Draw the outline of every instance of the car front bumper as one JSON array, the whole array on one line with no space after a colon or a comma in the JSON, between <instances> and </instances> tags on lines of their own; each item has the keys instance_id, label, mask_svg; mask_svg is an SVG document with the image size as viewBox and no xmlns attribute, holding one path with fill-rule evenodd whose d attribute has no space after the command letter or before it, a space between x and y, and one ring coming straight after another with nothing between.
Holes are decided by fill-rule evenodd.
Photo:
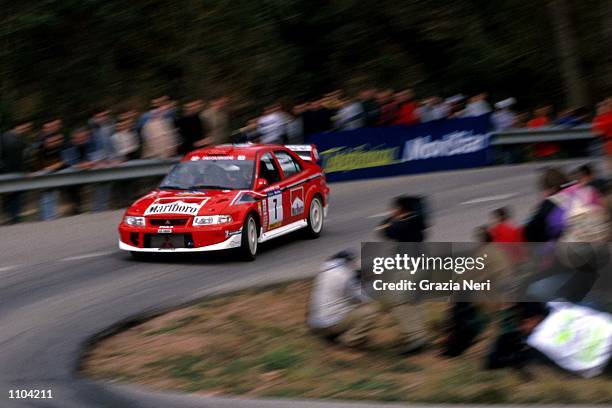
<instances>
[{"instance_id":1,"label":"car front bumper","mask_svg":"<svg viewBox=\"0 0 612 408\"><path fill-rule=\"evenodd\" d=\"M126 251L159 253L162 252L198 252L222 250L241 247L241 234L242 230L240 222L223 226L213 226L206 228L194 228L189 226L172 228L171 230L157 227L135 227L122 224L119 227L119 248ZM153 237L168 236L176 236L181 235L185 241L185 246L166 248L155 246Z\"/></svg>"}]
</instances>

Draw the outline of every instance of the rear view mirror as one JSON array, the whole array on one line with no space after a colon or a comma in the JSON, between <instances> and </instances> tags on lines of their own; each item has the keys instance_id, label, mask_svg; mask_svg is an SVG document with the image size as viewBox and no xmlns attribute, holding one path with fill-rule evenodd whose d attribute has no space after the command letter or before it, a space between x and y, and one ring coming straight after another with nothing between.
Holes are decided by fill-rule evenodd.
<instances>
[{"instance_id":1,"label":"rear view mirror","mask_svg":"<svg viewBox=\"0 0 612 408\"><path fill-rule=\"evenodd\" d=\"M269 186L269 185L268 181L264 178L257 178L255 185L255 190L259 191L260 190L264 189Z\"/></svg>"}]
</instances>

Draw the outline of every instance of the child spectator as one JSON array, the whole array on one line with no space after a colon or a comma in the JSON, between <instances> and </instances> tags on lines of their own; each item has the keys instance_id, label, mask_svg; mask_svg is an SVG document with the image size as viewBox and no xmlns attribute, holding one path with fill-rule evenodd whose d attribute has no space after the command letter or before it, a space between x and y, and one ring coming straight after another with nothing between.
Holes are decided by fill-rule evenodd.
<instances>
[{"instance_id":1,"label":"child spectator","mask_svg":"<svg viewBox=\"0 0 612 408\"><path fill-rule=\"evenodd\" d=\"M510 210L506 207L495 209L491 214L492 220L493 221L489 231L493 242L519 242L523 241L522 236L522 231L520 227L515 226L511 220Z\"/></svg>"}]
</instances>

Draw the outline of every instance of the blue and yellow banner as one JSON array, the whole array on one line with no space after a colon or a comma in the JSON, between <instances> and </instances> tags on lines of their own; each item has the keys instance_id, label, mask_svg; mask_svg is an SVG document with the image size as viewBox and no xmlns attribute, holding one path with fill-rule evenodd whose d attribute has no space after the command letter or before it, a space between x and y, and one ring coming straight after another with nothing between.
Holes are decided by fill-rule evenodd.
<instances>
[{"instance_id":1,"label":"blue and yellow banner","mask_svg":"<svg viewBox=\"0 0 612 408\"><path fill-rule=\"evenodd\" d=\"M478 117L440 120L406 127L402 126L367 128L345 131L314 134L309 137L308 143L316 144L328 181L339 181L388 176L483 166L488 164L489 136L490 122L488 114Z\"/></svg>"}]
</instances>

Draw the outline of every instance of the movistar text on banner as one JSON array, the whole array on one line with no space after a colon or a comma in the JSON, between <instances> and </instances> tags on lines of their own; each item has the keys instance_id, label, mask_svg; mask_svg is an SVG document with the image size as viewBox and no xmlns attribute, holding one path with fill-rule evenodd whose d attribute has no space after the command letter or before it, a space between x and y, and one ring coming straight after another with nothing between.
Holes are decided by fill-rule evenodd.
<instances>
[{"instance_id":1,"label":"movistar text on banner","mask_svg":"<svg viewBox=\"0 0 612 408\"><path fill-rule=\"evenodd\" d=\"M373 128L365 128L339 132L315 134L310 137L309 142L317 145L326 174L330 181L336 181L414 173L465 168L481 166L488 164L489 135L489 115L484 115L479 117L441 120L407 127L400 126Z\"/></svg>"}]
</instances>

